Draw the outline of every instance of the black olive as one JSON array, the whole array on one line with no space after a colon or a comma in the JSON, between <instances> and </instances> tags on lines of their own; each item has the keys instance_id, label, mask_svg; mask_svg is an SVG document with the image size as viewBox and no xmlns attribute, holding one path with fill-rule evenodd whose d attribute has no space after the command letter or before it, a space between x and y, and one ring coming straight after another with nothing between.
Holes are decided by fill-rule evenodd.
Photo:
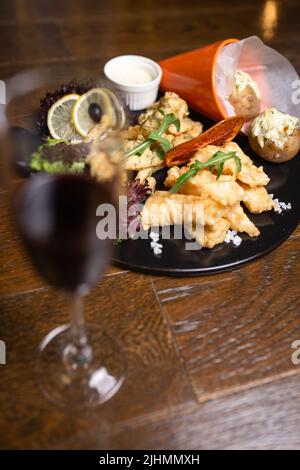
<instances>
[{"instance_id":1,"label":"black olive","mask_svg":"<svg viewBox=\"0 0 300 470\"><path fill-rule=\"evenodd\" d=\"M101 119L102 115L102 112L100 106L96 103L91 103L88 109L89 115L93 121L99 123Z\"/></svg>"}]
</instances>

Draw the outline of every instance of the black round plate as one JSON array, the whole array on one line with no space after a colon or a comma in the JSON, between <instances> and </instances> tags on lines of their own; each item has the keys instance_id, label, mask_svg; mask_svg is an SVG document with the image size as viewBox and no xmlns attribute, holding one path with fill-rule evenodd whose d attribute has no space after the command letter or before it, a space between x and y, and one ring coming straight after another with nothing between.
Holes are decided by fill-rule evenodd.
<instances>
[{"instance_id":1,"label":"black round plate","mask_svg":"<svg viewBox=\"0 0 300 470\"><path fill-rule=\"evenodd\" d=\"M30 168L30 160L32 155L38 148L43 142L39 134L36 132L20 127L16 126L11 126L9 136L11 144L12 160L12 164L17 173L23 176L29 176L35 172Z\"/></svg>"},{"instance_id":2,"label":"black round plate","mask_svg":"<svg viewBox=\"0 0 300 470\"><path fill-rule=\"evenodd\" d=\"M122 241L116 248L113 263L118 266L145 273L178 276L205 275L234 269L239 266L254 260L273 250L286 240L296 228L299 222L300 201L298 196L299 188L299 174L300 170L299 155L287 163L277 164L268 163L257 157L249 147L247 137L239 136L236 140L246 154L250 156L257 166L263 165L265 171L271 180L267 187L268 193L273 193L275 198L286 203L290 202L292 206L291 210L284 211L280 214L270 211L255 215L247 213L249 217L258 227L261 233L258 238L251 238L247 235L241 235L243 240L239 248L231 244L222 243L211 249L204 248L196 251L185 251L185 240L170 239L158 241L163 244L162 254L158 256L153 254L150 244L150 239L142 239ZM158 183L158 187L162 188L162 183L166 174L166 168L154 174ZM213 124L198 114L192 113L192 118L210 125Z\"/></svg>"}]
</instances>

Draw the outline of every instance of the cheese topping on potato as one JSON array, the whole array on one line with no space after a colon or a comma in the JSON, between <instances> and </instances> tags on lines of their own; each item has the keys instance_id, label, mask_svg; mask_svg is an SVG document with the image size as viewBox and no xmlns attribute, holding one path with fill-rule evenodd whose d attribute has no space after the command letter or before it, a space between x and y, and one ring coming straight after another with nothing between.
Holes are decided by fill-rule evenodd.
<instances>
[{"instance_id":1,"label":"cheese topping on potato","mask_svg":"<svg viewBox=\"0 0 300 470\"><path fill-rule=\"evenodd\" d=\"M244 72L240 70L237 70L235 76L235 85L234 85L238 94L242 94L240 93L248 86L250 86L253 90L258 99L260 99L261 98L260 91L257 84L248 73Z\"/></svg>"},{"instance_id":2,"label":"cheese topping on potato","mask_svg":"<svg viewBox=\"0 0 300 470\"><path fill-rule=\"evenodd\" d=\"M253 120L251 126L251 131L253 136L257 137L257 141L262 149L267 141L272 141L279 149L283 149L288 140L288 137L292 135L295 130L300 127L300 122L298 118L282 112L274 107L267 109Z\"/></svg>"}]
</instances>

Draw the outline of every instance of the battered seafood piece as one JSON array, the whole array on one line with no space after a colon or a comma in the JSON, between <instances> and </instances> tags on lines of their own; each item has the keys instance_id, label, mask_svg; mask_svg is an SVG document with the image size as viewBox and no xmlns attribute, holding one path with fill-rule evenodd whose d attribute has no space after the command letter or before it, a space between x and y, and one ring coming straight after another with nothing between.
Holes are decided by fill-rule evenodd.
<instances>
[{"instance_id":1,"label":"battered seafood piece","mask_svg":"<svg viewBox=\"0 0 300 470\"><path fill-rule=\"evenodd\" d=\"M281 112L274 107L266 110L262 113L252 122L249 135L249 143L254 152L264 159L272 162L279 163L287 161L291 159L297 155L300 149L300 122L298 118Z\"/></svg>"},{"instance_id":2,"label":"battered seafood piece","mask_svg":"<svg viewBox=\"0 0 300 470\"><path fill-rule=\"evenodd\" d=\"M202 124L187 117L189 113L187 103L176 94L172 92L166 92L162 98L151 106L143 113L139 117L138 124L130 127L121 134L124 140L124 149L126 153L133 149L146 140L152 131L157 131L162 123L165 115L172 114L181 121L178 129L175 124L170 124L161 137L167 140L172 147L176 146L199 135L202 131ZM132 155L126 158L124 162L125 169L138 171L145 168L158 166L163 163L163 158L159 150L159 145L154 143L149 147L140 155Z\"/></svg>"},{"instance_id":3,"label":"battered seafood piece","mask_svg":"<svg viewBox=\"0 0 300 470\"><path fill-rule=\"evenodd\" d=\"M258 229L250 220L245 213L243 209L239 203L231 207L229 207L228 211L225 217L230 224L230 228L239 232L243 232L247 233L250 237L254 237L259 235L260 233Z\"/></svg>"},{"instance_id":4,"label":"battered seafood piece","mask_svg":"<svg viewBox=\"0 0 300 470\"><path fill-rule=\"evenodd\" d=\"M123 165L126 170L131 170L138 171L146 168L159 166L162 164L162 160L158 153L152 150L148 146L145 150L141 156L137 155L132 155L124 159ZM130 150L138 145L138 144L143 142L142 140L138 140L133 142L133 140L129 145L125 143L124 144L125 151Z\"/></svg>"},{"instance_id":5,"label":"battered seafood piece","mask_svg":"<svg viewBox=\"0 0 300 470\"><path fill-rule=\"evenodd\" d=\"M154 177L150 176L146 178L145 182L147 186L148 187L150 188L152 192L154 192L156 187L156 179Z\"/></svg>"},{"instance_id":6,"label":"battered seafood piece","mask_svg":"<svg viewBox=\"0 0 300 470\"><path fill-rule=\"evenodd\" d=\"M225 240L227 232L230 226L229 222L225 218L221 218L216 225L209 225L204 227L204 232L194 229L190 232L199 244L201 246L205 248L212 248L216 245L221 243Z\"/></svg>"},{"instance_id":7,"label":"battered seafood piece","mask_svg":"<svg viewBox=\"0 0 300 470\"><path fill-rule=\"evenodd\" d=\"M142 183L150 177L155 172L163 168L163 164L156 166L142 169L141 171L140 169L136 175L135 179L139 179L141 183Z\"/></svg>"},{"instance_id":8,"label":"battered seafood piece","mask_svg":"<svg viewBox=\"0 0 300 470\"><path fill-rule=\"evenodd\" d=\"M177 117L181 120L185 118L189 115L188 105L187 105L186 101L179 97L176 93L172 92L166 92L163 97L152 105L148 107L145 113L141 113L139 117L139 123L141 124L145 122L149 118L154 116L159 109L163 109L165 113L174 113L176 117Z\"/></svg>"},{"instance_id":9,"label":"battered seafood piece","mask_svg":"<svg viewBox=\"0 0 300 470\"><path fill-rule=\"evenodd\" d=\"M151 227L177 225L183 225L183 221L189 225L196 222L203 225L203 200L195 196L187 196L178 194L172 195L165 191L157 191L148 198L143 208L141 215L141 223L144 230L147 230ZM185 205L189 204L191 208L190 212L185 211ZM199 211L197 208L198 204Z\"/></svg>"},{"instance_id":10,"label":"battered seafood piece","mask_svg":"<svg viewBox=\"0 0 300 470\"><path fill-rule=\"evenodd\" d=\"M237 172L237 168L235 162L232 160L225 161L222 173L232 175L239 181L253 187L261 185L264 186L268 184L270 180L268 176L264 172L263 167L256 167L253 162L242 150L235 142L229 142L221 147L210 145L196 152L194 156L187 165L190 166L196 160L203 162L205 162L214 155L217 151L221 151L225 153L234 152L240 157L242 165L240 172Z\"/></svg>"},{"instance_id":11,"label":"battered seafood piece","mask_svg":"<svg viewBox=\"0 0 300 470\"><path fill-rule=\"evenodd\" d=\"M251 213L260 213L271 210L275 208L275 204L273 200L268 193L265 187L261 186L253 187L253 188L243 185L244 193L242 201Z\"/></svg>"},{"instance_id":12,"label":"battered seafood piece","mask_svg":"<svg viewBox=\"0 0 300 470\"><path fill-rule=\"evenodd\" d=\"M151 225L154 226L160 226L178 224L183 224L184 206L185 205L191 204L193 209L192 218L192 222L194 222L196 214L195 209L198 204L199 206L199 210L204 211L203 218L201 218L201 224L214 226L228 210L210 199L204 199L193 196L182 195L178 194L172 195L165 191L158 191L149 197L145 204L146 208L142 213L142 224L145 229ZM190 214L184 214L187 216Z\"/></svg>"},{"instance_id":13,"label":"battered seafood piece","mask_svg":"<svg viewBox=\"0 0 300 470\"><path fill-rule=\"evenodd\" d=\"M256 82L252 78L249 74L240 70L236 70L235 79L233 91L229 98L229 101L232 105L236 114L244 117L245 121L249 121L258 115L260 111L260 103L261 97L259 89Z\"/></svg>"},{"instance_id":14,"label":"battered seafood piece","mask_svg":"<svg viewBox=\"0 0 300 470\"><path fill-rule=\"evenodd\" d=\"M193 196L187 196L178 194L172 195L164 191L158 191L148 198L142 211L141 220L143 229L147 230L151 227L177 225L183 225L183 221L185 227L201 246L211 248L217 244L223 242L226 236L226 233L230 226L229 222L221 216L226 212L223 208L212 201L203 199ZM191 205L191 211L186 213L186 204Z\"/></svg>"},{"instance_id":15,"label":"battered seafood piece","mask_svg":"<svg viewBox=\"0 0 300 470\"><path fill-rule=\"evenodd\" d=\"M218 180L216 175L207 170L203 170L195 176L187 181L179 190L179 193L189 195L193 194L203 198L210 198L223 206L232 205L242 200L244 192L242 187L229 175L221 175ZM168 175L164 183L167 188L171 188L176 182L178 178L181 174L186 172L188 168L184 167L180 169L177 167L173 167L168 171Z\"/></svg>"},{"instance_id":16,"label":"battered seafood piece","mask_svg":"<svg viewBox=\"0 0 300 470\"><path fill-rule=\"evenodd\" d=\"M206 162L219 152L226 154L233 153L241 159L241 167L237 166L236 162L233 158L224 161L221 175L216 175L216 168L200 168L197 173L187 179L178 189L178 193L192 196L197 196L205 202L205 206L209 208L208 201L213 202L218 208L217 217L211 218L207 217L209 211L205 210L205 227L204 234L193 229L191 233L201 245L210 248L225 240L227 230L230 229L246 233L252 237L258 236L260 232L243 210L241 203L244 203L248 210L253 213L259 213L275 208L275 204L264 186L269 182L269 178L264 172L262 167L256 167L251 160L240 148L235 142L229 142L221 147L209 145L197 151L187 165L181 168L174 166L169 169L165 182L166 188L172 188L181 176L187 172L196 161Z\"/></svg>"}]
</instances>

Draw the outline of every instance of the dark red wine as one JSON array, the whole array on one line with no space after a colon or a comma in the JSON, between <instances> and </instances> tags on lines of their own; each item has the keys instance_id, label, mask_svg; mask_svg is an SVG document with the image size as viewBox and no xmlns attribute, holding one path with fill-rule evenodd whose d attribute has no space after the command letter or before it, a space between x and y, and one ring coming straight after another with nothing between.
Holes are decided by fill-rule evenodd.
<instances>
[{"instance_id":1,"label":"dark red wine","mask_svg":"<svg viewBox=\"0 0 300 470\"><path fill-rule=\"evenodd\" d=\"M99 279L106 267L111 253L112 240L106 239L99 239L96 234L96 227L101 219L96 213L97 207L103 203L113 203L112 187L104 184L99 184L87 177L74 175L54 176L40 174L31 178L20 191L17 196L16 207L17 225L24 242L39 272L52 286L67 291L84 293Z\"/></svg>"}]
</instances>

